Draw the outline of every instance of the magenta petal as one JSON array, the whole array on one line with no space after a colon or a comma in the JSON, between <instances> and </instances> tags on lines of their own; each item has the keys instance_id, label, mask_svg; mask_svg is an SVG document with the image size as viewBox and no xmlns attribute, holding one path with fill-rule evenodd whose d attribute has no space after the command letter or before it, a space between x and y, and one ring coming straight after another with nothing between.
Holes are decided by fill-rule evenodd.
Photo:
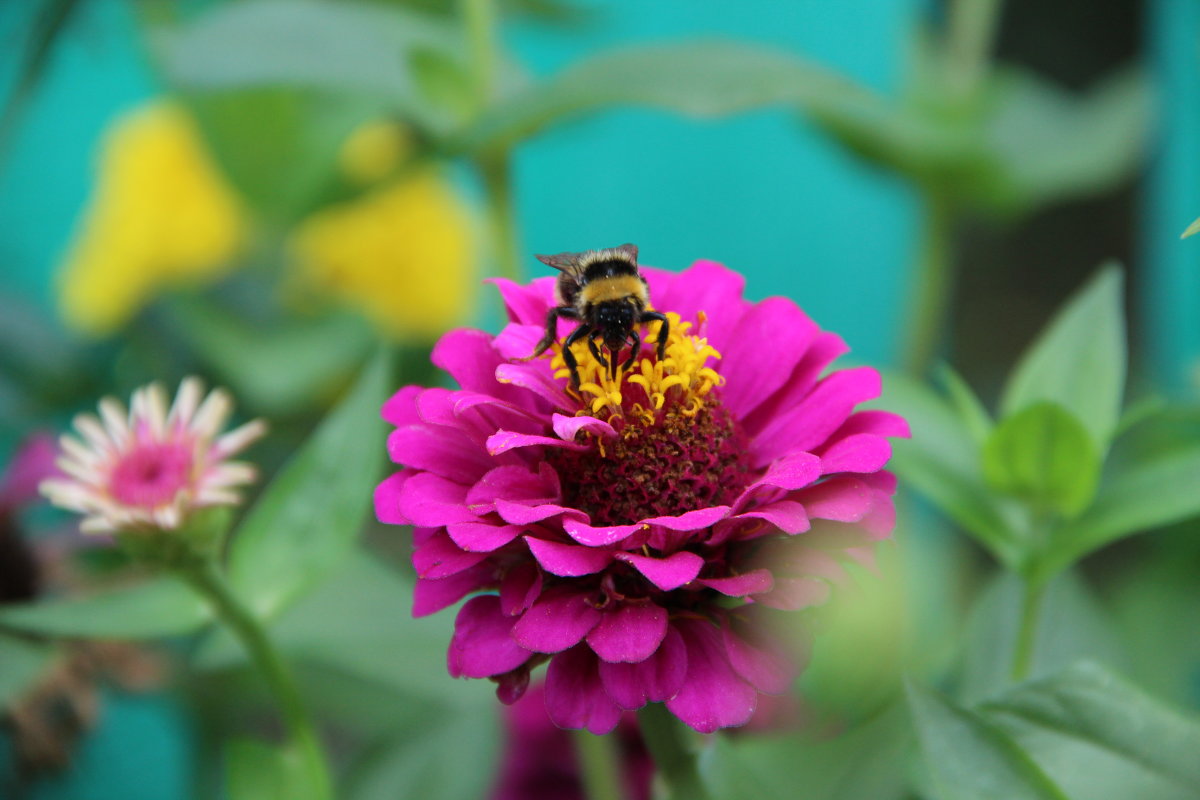
<instances>
[{"instance_id":1,"label":"magenta petal","mask_svg":"<svg viewBox=\"0 0 1200 800\"><path fill-rule=\"evenodd\" d=\"M582 452L590 449L590 445L563 440L559 438L532 434L525 434L512 431L501 430L488 437L486 444L487 450L493 457L514 449L538 446L554 447L573 450Z\"/></svg>"},{"instance_id":2,"label":"magenta petal","mask_svg":"<svg viewBox=\"0 0 1200 800\"><path fill-rule=\"evenodd\" d=\"M824 581L811 578L776 578L775 585L771 591L760 595L755 595L755 600L763 605L782 610L795 610L825 603L830 595L830 585Z\"/></svg>"},{"instance_id":3,"label":"magenta petal","mask_svg":"<svg viewBox=\"0 0 1200 800\"><path fill-rule=\"evenodd\" d=\"M572 729L586 729L596 735L606 734L615 728L621 717L621 709L605 692L598 673L597 659L587 647L578 647L555 656L551 661L547 671L545 690L546 709L552 721L560 727Z\"/></svg>"},{"instance_id":4,"label":"magenta petal","mask_svg":"<svg viewBox=\"0 0 1200 800\"><path fill-rule=\"evenodd\" d=\"M493 567L488 562L483 562L469 569L446 578L434 580L418 578L415 586L412 615L417 618L429 615L452 605L473 591L492 587L495 583Z\"/></svg>"},{"instance_id":5,"label":"magenta petal","mask_svg":"<svg viewBox=\"0 0 1200 800\"><path fill-rule=\"evenodd\" d=\"M548 572L555 575L567 577L576 577L600 572L612 561L612 555L609 551L575 545L559 543L527 536L525 540L538 563Z\"/></svg>"},{"instance_id":6,"label":"magenta petal","mask_svg":"<svg viewBox=\"0 0 1200 800\"><path fill-rule=\"evenodd\" d=\"M723 638L727 656L732 667L741 677L762 692L770 694L781 694L787 691L796 673L796 668L790 659L783 653L767 645L757 646L735 632L729 622L725 621L722 627Z\"/></svg>"},{"instance_id":7,"label":"magenta petal","mask_svg":"<svg viewBox=\"0 0 1200 800\"><path fill-rule=\"evenodd\" d=\"M723 402L738 419L744 417L760 403L780 390L812 341L820 331L817 325L791 300L780 297L768 298L746 310L733 333L728 348L722 350L721 372L726 381L721 396ZM787 347L763 347L762 342L787 342Z\"/></svg>"},{"instance_id":8,"label":"magenta petal","mask_svg":"<svg viewBox=\"0 0 1200 800\"><path fill-rule=\"evenodd\" d=\"M735 511L742 511L749 500L765 488L783 489L789 491L799 489L813 483L821 477L821 463L819 457L807 452L793 452L780 458L771 464L763 476L744 489L735 502L733 507Z\"/></svg>"},{"instance_id":9,"label":"magenta petal","mask_svg":"<svg viewBox=\"0 0 1200 800\"><path fill-rule=\"evenodd\" d=\"M402 470L386 478L378 484L374 492L374 505L377 518L382 523L403 525L412 524L410 519L400 512L400 496L403 485L414 473L407 470Z\"/></svg>"},{"instance_id":10,"label":"magenta petal","mask_svg":"<svg viewBox=\"0 0 1200 800\"><path fill-rule=\"evenodd\" d=\"M574 404L565 392L562 383L556 380L547 365L539 363L501 363L495 370L495 377L498 382L525 390L548 402L552 408L569 408Z\"/></svg>"},{"instance_id":11,"label":"magenta petal","mask_svg":"<svg viewBox=\"0 0 1200 800\"><path fill-rule=\"evenodd\" d=\"M665 558L658 558L630 553L618 552L613 556L617 559L629 563L653 584L664 591L671 591L695 579L704 564L704 559L699 555L686 551L679 551Z\"/></svg>"},{"instance_id":12,"label":"magenta petal","mask_svg":"<svg viewBox=\"0 0 1200 800\"><path fill-rule=\"evenodd\" d=\"M724 578L699 578L697 582L722 593L728 596L741 597L770 591L775 583L770 569L756 569L743 574Z\"/></svg>"},{"instance_id":13,"label":"magenta petal","mask_svg":"<svg viewBox=\"0 0 1200 800\"><path fill-rule=\"evenodd\" d=\"M763 519L784 533L791 535L803 532L810 528L809 516L804 505L792 500L780 500L741 514L739 517Z\"/></svg>"},{"instance_id":14,"label":"magenta petal","mask_svg":"<svg viewBox=\"0 0 1200 800\"><path fill-rule=\"evenodd\" d=\"M388 399L381 408L381 417L386 421L396 426L402 426L416 423L420 421L416 411L416 397L425 390L420 386L410 385L402 388Z\"/></svg>"},{"instance_id":15,"label":"magenta petal","mask_svg":"<svg viewBox=\"0 0 1200 800\"><path fill-rule=\"evenodd\" d=\"M610 662L600 661L599 673L607 694L624 709L639 709L647 702L663 702L669 700L679 692L687 673L688 662L686 646L679 632L669 625L662 643L652 655L639 663Z\"/></svg>"},{"instance_id":16,"label":"magenta petal","mask_svg":"<svg viewBox=\"0 0 1200 800\"><path fill-rule=\"evenodd\" d=\"M548 309L553 305L553 288L554 278L550 277L539 278L526 285L515 283L507 278L488 278L485 282L495 285L500 293L510 321L528 325L544 325Z\"/></svg>"},{"instance_id":17,"label":"magenta petal","mask_svg":"<svg viewBox=\"0 0 1200 800\"><path fill-rule=\"evenodd\" d=\"M467 552L459 548L444 531L439 531L415 549L412 558L413 565L419 577L430 579L444 578L469 568L480 562L489 555L485 552Z\"/></svg>"},{"instance_id":18,"label":"magenta petal","mask_svg":"<svg viewBox=\"0 0 1200 800\"><path fill-rule=\"evenodd\" d=\"M493 395L518 404L520 400L516 390L496 382L496 368L501 362L501 358L492 346L492 337L483 331L468 329L457 329L447 333L436 344L430 357L435 365L449 373L463 389Z\"/></svg>"},{"instance_id":19,"label":"magenta petal","mask_svg":"<svg viewBox=\"0 0 1200 800\"><path fill-rule=\"evenodd\" d=\"M552 417L552 424L555 432L562 440L574 442L576 435L580 430L608 439L614 438L618 435L610 424L590 416L570 416L554 413Z\"/></svg>"},{"instance_id":20,"label":"magenta petal","mask_svg":"<svg viewBox=\"0 0 1200 800\"><path fill-rule=\"evenodd\" d=\"M563 520L563 528L570 537L581 544L591 547L601 547L611 545L624 540L636 532L645 528L643 523L635 523L628 525L606 526L593 526L577 518L569 518Z\"/></svg>"},{"instance_id":21,"label":"magenta petal","mask_svg":"<svg viewBox=\"0 0 1200 800\"><path fill-rule=\"evenodd\" d=\"M556 516L569 515L564 521L564 525L568 522L583 516L583 512L577 509L569 508L553 504L530 505L512 502L504 499L496 499L495 506L497 513L507 522L518 525L527 525L542 521Z\"/></svg>"},{"instance_id":22,"label":"magenta petal","mask_svg":"<svg viewBox=\"0 0 1200 800\"><path fill-rule=\"evenodd\" d=\"M874 504L876 493L865 485L862 481L851 477L840 477L827 480L796 495L803 504L811 518L833 520L843 522L857 522L865 516Z\"/></svg>"},{"instance_id":23,"label":"magenta petal","mask_svg":"<svg viewBox=\"0 0 1200 800\"><path fill-rule=\"evenodd\" d=\"M720 728L745 724L753 714L757 703L758 692L739 677L728 661L720 632L708 621L684 619L674 623L683 637L688 652L688 672L681 689L667 704L668 709L684 722L701 733L711 733Z\"/></svg>"},{"instance_id":24,"label":"magenta petal","mask_svg":"<svg viewBox=\"0 0 1200 800\"><path fill-rule=\"evenodd\" d=\"M587 595L568 587L562 587L544 593L521 617L513 627L513 635L517 643L530 650L543 653L557 653L578 644L600 621L602 613L592 605Z\"/></svg>"},{"instance_id":25,"label":"magenta petal","mask_svg":"<svg viewBox=\"0 0 1200 800\"><path fill-rule=\"evenodd\" d=\"M510 360L524 359L533 353L543 334L543 327L539 325L530 325L515 323L505 326L493 341L493 346L503 359ZM548 370L549 357L547 355L545 365Z\"/></svg>"},{"instance_id":26,"label":"magenta petal","mask_svg":"<svg viewBox=\"0 0 1200 800\"><path fill-rule=\"evenodd\" d=\"M677 531L693 531L707 528L728 516L731 510L730 506L720 505L693 510L677 516L663 516L645 519L643 523L662 527Z\"/></svg>"},{"instance_id":27,"label":"magenta petal","mask_svg":"<svg viewBox=\"0 0 1200 800\"><path fill-rule=\"evenodd\" d=\"M715 262L700 260L673 278L665 290L654 298L655 307L675 311L685 321L697 320L699 312L705 312L709 317L704 333L718 351L725 352L744 309L750 305L741 298L745 283L743 276Z\"/></svg>"},{"instance_id":28,"label":"magenta petal","mask_svg":"<svg viewBox=\"0 0 1200 800\"><path fill-rule=\"evenodd\" d=\"M415 525L436 527L456 522L474 521L476 517L465 506L467 487L428 473L418 473L407 480L400 488L398 503L400 513Z\"/></svg>"},{"instance_id":29,"label":"magenta petal","mask_svg":"<svg viewBox=\"0 0 1200 800\"><path fill-rule=\"evenodd\" d=\"M480 521L453 523L447 526L448 537L459 547L466 551L477 553L489 553L496 550L514 540L523 531L522 527L513 525L501 525Z\"/></svg>"},{"instance_id":30,"label":"magenta petal","mask_svg":"<svg viewBox=\"0 0 1200 800\"><path fill-rule=\"evenodd\" d=\"M872 473L883 468L891 456L891 445L885 438L871 434L854 434L833 443L821 453L822 471L825 474L840 472L863 473Z\"/></svg>"},{"instance_id":31,"label":"magenta petal","mask_svg":"<svg viewBox=\"0 0 1200 800\"><path fill-rule=\"evenodd\" d=\"M910 427L905 419L897 414L881 410L867 410L857 412L851 415L841 427L830 438L835 440L847 436L860 433L867 433L879 436L905 438L911 438Z\"/></svg>"},{"instance_id":32,"label":"magenta petal","mask_svg":"<svg viewBox=\"0 0 1200 800\"><path fill-rule=\"evenodd\" d=\"M540 595L542 587L542 574L536 565L530 562L525 562L507 571L500 585L500 599L502 612L510 617L526 611Z\"/></svg>"},{"instance_id":33,"label":"magenta petal","mask_svg":"<svg viewBox=\"0 0 1200 800\"><path fill-rule=\"evenodd\" d=\"M587 642L595 653L604 661L637 663L649 658L660 646L668 628L668 614L663 608L651 602L627 602L614 610L605 612L600 622L587 636Z\"/></svg>"},{"instance_id":34,"label":"magenta petal","mask_svg":"<svg viewBox=\"0 0 1200 800\"><path fill-rule=\"evenodd\" d=\"M393 461L409 467L431 472L461 484L471 484L496 465L484 449L459 430L440 426L418 424L399 428L389 435L387 443L389 455Z\"/></svg>"},{"instance_id":35,"label":"magenta petal","mask_svg":"<svg viewBox=\"0 0 1200 800\"><path fill-rule=\"evenodd\" d=\"M499 597L490 594L474 597L462 606L455 620L455 629L447 655L448 669L453 677L482 678L509 672L527 661L532 654L517 645L509 635L514 621L500 611Z\"/></svg>"},{"instance_id":36,"label":"magenta petal","mask_svg":"<svg viewBox=\"0 0 1200 800\"><path fill-rule=\"evenodd\" d=\"M751 442L751 453L757 463L767 463L792 451L810 451L824 443L847 419L855 405L877 397L881 389L881 380L877 371L866 366L834 372L819 382L797 406L780 412Z\"/></svg>"},{"instance_id":37,"label":"magenta petal","mask_svg":"<svg viewBox=\"0 0 1200 800\"><path fill-rule=\"evenodd\" d=\"M468 490L465 501L472 512L481 516L496 510L496 501L501 498L507 501L519 501L527 505L536 505L559 500L560 490L556 473L548 465L536 472L524 465L506 465L492 469L484 475Z\"/></svg>"}]
</instances>

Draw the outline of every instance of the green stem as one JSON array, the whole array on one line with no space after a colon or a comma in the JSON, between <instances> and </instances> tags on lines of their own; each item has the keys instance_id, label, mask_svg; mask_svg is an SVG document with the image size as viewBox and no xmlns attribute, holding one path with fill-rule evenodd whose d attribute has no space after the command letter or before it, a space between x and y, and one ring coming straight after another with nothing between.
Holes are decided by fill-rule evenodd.
<instances>
[{"instance_id":1,"label":"green stem","mask_svg":"<svg viewBox=\"0 0 1200 800\"><path fill-rule=\"evenodd\" d=\"M943 332L951 290L953 258L953 239L956 217L949 196L933 188L926 188L917 269L907 314L908 336L902 358L903 367L912 375L923 376L930 368Z\"/></svg>"},{"instance_id":2,"label":"green stem","mask_svg":"<svg viewBox=\"0 0 1200 800\"><path fill-rule=\"evenodd\" d=\"M493 0L461 0L460 12L465 29L468 49L470 55L475 111L477 113L483 110L490 101L494 88L494 75L497 51L496 40L496 11Z\"/></svg>"},{"instance_id":3,"label":"green stem","mask_svg":"<svg viewBox=\"0 0 1200 800\"><path fill-rule=\"evenodd\" d=\"M1002 7L1001 0L952 0L949 11L946 51L947 55L947 77L952 90L959 99L971 98L983 83L988 73L991 52Z\"/></svg>"},{"instance_id":4,"label":"green stem","mask_svg":"<svg viewBox=\"0 0 1200 800\"><path fill-rule=\"evenodd\" d=\"M484 181L488 203L490 238L494 249L498 274L515 281L521 280L522 270L520 264L516 214L511 181L509 159L506 153L495 152L481 155L478 162Z\"/></svg>"},{"instance_id":5,"label":"green stem","mask_svg":"<svg viewBox=\"0 0 1200 800\"><path fill-rule=\"evenodd\" d=\"M586 797L590 800L622 800L623 796L621 789L621 765L614 735L597 736L585 731L578 731L573 735Z\"/></svg>"},{"instance_id":6,"label":"green stem","mask_svg":"<svg viewBox=\"0 0 1200 800\"><path fill-rule=\"evenodd\" d=\"M698 771L695 754L688 741L691 733L662 703L652 703L638 712L639 725L644 740L653 758L661 778L667 786L667 797L671 800L710 800L710 796L703 784Z\"/></svg>"},{"instance_id":7,"label":"green stem","mask_svg":"<svg viewBox=\"0 0 1200 800\"><path fill-rule=\"evenodd\" d=\"M199 563L180 567L178 571L179 576L210 602L218 617L238 638L269 686L281 710L291 745L305 764L308 785L312 787L311 798L333 798L332 783L324 752L312 721L293 677L259 621L235 596L211 559Z\"/></svg>"},{"instance_id":8,"label":"green stem","mask_svg":"<svg viewBox=\"0 0 1200 800\"><path fill-rule=\"evenodd\" d=\"M1038 623L1045 591L1045 582L1025 578L1020 621L1014 650L1011 677L1015 683L1027 679L1031 668Z\"/></svg>"}]
</instances>

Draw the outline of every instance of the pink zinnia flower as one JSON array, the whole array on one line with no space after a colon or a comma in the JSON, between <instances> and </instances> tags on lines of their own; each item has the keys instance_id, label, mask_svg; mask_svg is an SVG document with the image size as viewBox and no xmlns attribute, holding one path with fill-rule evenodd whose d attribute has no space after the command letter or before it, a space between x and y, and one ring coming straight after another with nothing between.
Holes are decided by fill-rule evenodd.
<instances>
[{"instance_id":1,"label":"pink zinnia flower","mask_svg":"<svg viewBox=\"0 0 1200 800\"><path fill-rule=\"evenodd\" d=\"M222 435L222 431L233 409L228 393L217 388L204 397L202 383L194 377L183 380L173 404L168 410L165 394L155 383L134 392L129 411L115 398L106 398L99 404L100 416L80 413L73 422L79 436L63 435L60 440L62 454L57 463L67 478L42 481L40 491L55 504L86 516L80 526L86 532L116 532L177 529L199 508L239 503L236 487L252 482L257 474L251 465L227 460L265 432L265 424L257 419Z\"/></svg>"},{"instance_id":2,"label":"pink zinnia flower","mask_svg":"<svg viewBox=\"0 0 1200 800\"><path fill-rule=\"evenodd\" d=\"M437 343L432 360L458 382L460 389L404 387L383 406L383 417L397 427L387 443L391 457L405 467L376 488L376 510L381 521L414 526L417 616L433 613L478 592L460 608L447 658L451 675L493 679L505 703L521 696L533 667L547 661L546 708L557 725L603 733L616 726L624 710L662 701L682 721L703 733L749 721L760 693L785 693L800 665L763 628L770 615L824 602L840 556L866 558L870 542L888 536L894 524L888 436L908 436L906 422L890 412L853 410L880 393L880 376L868 367L821 373L847 348L838 336L821 330L790 300L775 297L756 304L742 298L743 278L715 263L699 262L680 275L644 268L654 306L672 320L666 356L655 362L656 322L648 326L641 360L613 381L582 342L574 352L580 365L581 389L572 391L558 344L553 358L516 362L533 351L553 299L553 279L540 279L527 286L497 279L511 321L496 338L477 330L454 330Z\"/></svg>"}]
</instances>

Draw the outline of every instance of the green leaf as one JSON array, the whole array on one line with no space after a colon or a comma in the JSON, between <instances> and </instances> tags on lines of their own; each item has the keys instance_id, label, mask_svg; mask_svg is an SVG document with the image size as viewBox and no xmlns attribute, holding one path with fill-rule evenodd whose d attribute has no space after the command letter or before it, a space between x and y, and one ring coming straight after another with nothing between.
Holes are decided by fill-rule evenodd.
<instances>
[{"instance_id":1,"label":"green leaf","mask_svg":"<svg viewBox=\"0 0 1200 800\"><path fill-rule=\"evenodd\" d=\"M718 40L622 48L582 60L547 81L500 99L465 137L464 147L469 150L509 147L555 123L587 113L618 106L648 106L696 116L729 115L768 105L791 105L844 121L849 128L867 127L851 120L851 111L870 117L866 110L881 105L872 94L847 79L793 55L754 44Z\"/></svg>"},{"instance_id":2,"label":"green leaf","mask_svg":"<svg viewBox=\"0 0 1200 800\"><path fill-rule=\"evenodd\" d=\"M1101 452L1106 450L1117 425L1124 388L1126 364L1125 324L1122 303L1122 277L1118 267L1110 265L1101 269L1059 312L1024 355L1010 377L1003 394L1000 406L1002 419L1043 400L1056 402L1077 417Z\"/></svg>"},{"instance_id":3,"label":"green leaf","mask_svg":"<svg viewBox=\"0 0 1200 800\"><path fill-rule=\"evenodd\" d=\"M7 708L12 701L26 691L41 674L54 655L54 647L50 643L36 641L0 632L0 703L0 712Z\"/></svg>"},{"instance_id":4,"label":"green leaf","mask_svg":"<svg viewBox=\"0 0 1200 800\"><path fill-rule=\"evenodd\" d=\"M988 438L983 450L984 475L992 489L1026 500L1035 510L1052 510L1070 517L1079 514L1094 497L1100 473L1100 458L1086 430L1069 412L1054 402L1038 402L1004 419Z\"/></svg>"},{"instance_id":5,"label":"green leaf","mask_svg":"<svg viewBox=\"0 0 1200 800\"><path fill-rule=\"evenodd\" d=\"M1094 746L1175 785L1187 798L1200 795L1200 719L1185 716L1096 664L1090 662L1077 665L1055 676L1023 685L984 706L982 710L998 721L1016 721Z\"/></svg>"},{"instance_id":6,"label":"green leaf","mask_svg":"<svg viewBox=\"0 0 1200 800\"><path fill-rule=\"evenodd\" d=\"M289 224L314 208L326 187L335 181L341 147L356 127L383 114L385 106L376 99L336 94L325 90L284 86L215 91L184 87L180 94L199 124L206 144L226 177L255 212L274 224Z\"/></svg>"},{"instance_id":7,"label":"green leaf","mask_svg":"<svg viewBox=\"0 0 1200 800\"><path fill-rule=\"evenodd\" d=\"M980 473L979 448L966 425L950 404L923 384L901 375L889 374L885 379L882 405L904 416L912 429L912 439L894 441L891 466L904 481L930 500L938 509L971 534L1003 563L1015 566L1022 555L1014 529L1001 502L987 490Z\"/></svg>"},{"instance_id":8,"label":"green leaf","mask_svg":"<svg viewBox=\"0 0 1200 800\"><path fill-rule=\"evenodd\" d=\"M204 601L183 584L171 577L165 576L87 596L48 600L27 604L0 607L0 625L56 636L95 638L141 639L190 633L200 628L211 619L211 611Z\"/></svg>"},{"instance_id":9,"label":"green leaf","mask_svg":"<svg viewBox=\"0 0 1200 800\"><path fill-rule=\"evenodd\" d=\"M937 368L937 376L964 426L969 430L975 442L980 445L986 441L993 428L993 421L976 394L959 374L946 363Z\"/></svg>"},{"instance_id":10,"label":"green leaf","mask_svg":"<svg viewBox=\"0 0 1200 800\"><path fill-rule=\"evenodd\" d=\"M940 800L1066 800L1066 796L1046 776L1024 751L1004 732L978 715L954 705L938 694L910 683L908 687L908 699L927 767L932 776Z\"/></svg>"},{"instance_id":11,"label":"green leaf","mask_svg":"<svg viewBox=\"0 0 1200 800\"><path fill-rule=\"evenodd\" d=\"M496 775L500 738L494 715L442 714L418 726L402 730L388 742L374 750L355 770L346 795L349 800L395 800L399 786L403 788L402 796L429 800L459 800L463 798L486 797Z\"/></svg>"},{"instance_id":12,"label":"green leaf","mask_svg":"<svg viewBox=\"0 0 1200 800\"><path fill-rule=\"evenodd\" d=\"M171 306L171 321L181 327L200 356L224 383L234 389L247 408L275 417L291 414L314 403L334 386L349 377L354 366L362 363L374 337L365 321L357 315L339 314L301 322L290 321L269 326L252 326L214 305L197 302L177 302Z\"/></svg>"},{"instance_id":13,"label":"green leaf","mask_svg":"<svg viewBox=\"0 0 1200 800\"><path fill-rule=\"evenodd\" d=\"M295 752L252 739L236 739L229 743L225 752L229 800L300 800L313 796L305 778L304 765Z\"/></svg>"},{"instance_id":14,"label":"green leaf","mask_svg":"<svg viewBox=\"0 0 1200 800\"><path fill-rule=\"evenodd\" d=\"M1200 443L1192 442L1184 446L1123 466L1102 485L1096 501L1086 512L1057 531L1039 562L1042 573L1049 575L1103 546L1124 537L1192 517L1200 513Z\"/></svg>"},{"instance_id":15,"label":"green leaf","mask_svg":"<svg viewBox=\"0 0 1200 800\"><path fill-rule=\"evenodd\" d=\"M1192 222L1183 233L1180 238L1185 239L1200 232L1200 218L1198 218Z\"/></svg>"},{"instance_id":16,"label":"green leaf","mask_svg":"<svg viewBox=\"0 0 1200 800\"><path fill-rule=\"evenodd\" d=\"M1069 92L1052 85L1030 73L1009 69L998 75L996 109L986 122L985 140L996 162L996 182L988 188L990 202L1012 209L1029 210L1068 198L1098 195L1129 179L1143 161L1153 126L1152 88L1145 72L1135 69L1120 70L1084 93Z\"/></svg>"},{"instance_id":17,"label":"green leaf","mask_svg":"<svg viewBox=\"0 0 1200 800\"><path fill-rule=\"evenodd\" d=\"M229 572L232 584L241 597L263 616L270 618L337 568L343 557L350 552L364 520L382 464L384 434L379 414L389 383L389 355L382 349L365 368L356 384L270 484L235 533L230 552Z\"/></svg>"},{"instance_id":18,"label":"green leaf","mask_svg":"<svg viewBox=\"0 0 1200 800\"><path fill-rule=\"evenodd\" d=\"M238 3L220 4L183 28L157 31L153 41L169 83L190 91L218 92L278 87L317 90L328 96L368 97L392 111L431 127L443 124L423 96L407 55L416 50L440 52L440 59L466 63L465 49L456 29L446 20L397 7L385 8L377 4L349 2L330 3L317 0L244 0Z\"/></svg>"}]
</instances>

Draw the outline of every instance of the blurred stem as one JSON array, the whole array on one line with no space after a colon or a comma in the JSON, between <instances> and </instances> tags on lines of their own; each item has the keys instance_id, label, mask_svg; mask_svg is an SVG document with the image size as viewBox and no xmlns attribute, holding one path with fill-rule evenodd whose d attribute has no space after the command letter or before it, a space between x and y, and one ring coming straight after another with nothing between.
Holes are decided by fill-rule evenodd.
<instances>
[{"instance_id":1,"label":"blurred stem","mask_svg":"<svg viewBox=\"0 0 1200 800\"><path fill-rule=\"evenodd\" d=\"M1020 682L1028 677L1031 666L1039 619L1046 586L1044 581L1025 578L1020 621L1014 652L1010 678L1015 682Z\"/></svg>"},{"instance_id":2,"label":"blurred stem","mask_svg":"<svg viewBox=\"0 0 1200 800\"><path fill-rule=\"evenodd\" d=\"M478 160L479 169L483 177L488 204L488 211L490 240L494 250L498 272L502 276L515 281L521 278L515 206L512 187L510 162L507 153L497 152L481 155Z\"/></svg>"},{"instance_id":3,"label":"blurred stem","mask_svg":"<svg viewBox=\"0 0 1200 800\"><path fill-rule=\"evenodd\" d=\"M915 376L924 376L930 368L943 332L951 290L953 251L953 237L956 218L949 196L935 188L925 189L923 215L916 276L907 312L908 336L902 355L902 364L906 371Z\"/></svg>"},{"instance_id":4,"label":"blurred stem","mask_svg":"<svg viewBox=\"0 0 1200 800\"><path fill-rule=\"evenodd\" d=\"M585 731L575 731L574 742L586 797L590 800L622 800L623 794L620 787L621 767L615 736L611 734L598 736Z\"/></svg>"},{"instance_id":5,"label":"blurred stem","mask_svg":"<svg viewBox=\"0 0 1200 800\"><path fill-rule=\"evenodd\" d=\"M281 710L291 745L305 766L308 786L312 788L311 797L321 800L333 800L333 788L324 752L312 721L293 677L258 619L233 593L211 558L178 568L179 576L209 602L218 617L240 641L270 688Z\"/></svg>"},{"instance_id":6,"label":"blurred stem","mask_svg":"<svg viewBox=\"0 0 1200 800\"><path fill-rule=\"evenodd\" d=\"M688 741L692 733L661 703L651 703L638 712L639 724L643 738L651 754L661 778L666 785L668 800L710 800L710 795L705 788L698 772L695 754Z\"/></svg>"},{"instance_id":7,"label":"blurred stem","mask_svg":"<svg viewBox=\"0 0 1200 800\"><path fill-rule=\"evenodd\" d=\"M521 272L512 186L510 158L507 150L493 150L479 155L475 162L483 180L488 209L489 241L493 249L497 270L501 276L518 281ZM496 86L495 75L497 60L497 13L494 0L460 0L460 9L470 54L473 89L473 113L477 118L491 103Z\"/></svg>"},{"instance_id":8,"label":"blurred stem","mask_svg":"<svg viewBox=\"0 0 1200 800\"><path fill-rule=\"evenodd\" d=\"M946 48L947 60L947 78L953 90L960 99L970 97L978 90L987 75L991 53L1002 6L1001 0L951 0L948 12L948 27Z\"/></svg>"}]
</instances>

